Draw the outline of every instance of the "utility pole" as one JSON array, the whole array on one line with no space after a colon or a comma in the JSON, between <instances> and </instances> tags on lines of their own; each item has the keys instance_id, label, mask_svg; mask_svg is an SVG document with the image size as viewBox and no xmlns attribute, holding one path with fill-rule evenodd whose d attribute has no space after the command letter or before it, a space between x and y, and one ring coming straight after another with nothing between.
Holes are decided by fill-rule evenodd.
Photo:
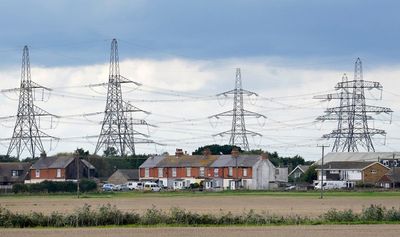
<instances>
[{"instance_id":1,"label":"utility pole","mask_svg":"<svg viewBox=\"0 0 400 237\"><path fill-rule=\"evenodd\" d=\"M337 107L328 108L323 116L320 116L316 119L322 121L337 120L338 122L337 129L333 130L330 134L323 135L323 138L329 139L334 138L335 142L332 148L332 152L358 152L362 148L368 152L375 152L375 150L371 137L375 135L379 135L386 136L386 132L380 129L370 128L367 121L375 119L369 114L379 114L383 113L390 114L393 112L390 108L374 106L366 104L365 89L371 90L376 89L382 91L383 87L379 82L371 81L364 81L363 76L362 63L359 57L356 59L354 73L354 79L350 81L348 80L346 75L342 76L342 81L336 84L335 89L339 91L338 93L314 96L314 99L330 100L335 99L340 100L340 105Z\"/></svg>"},{"instance_id":2,"label":"utility pole","mask_svg":"<svg viewBox=\"0 0 400 237\"><path fill-rule=\"evenodd\" d=\"M323 199L323 186L324 188L323 184L324 180L323 176L324 174L324 159L325 151L325 147L329 147L329 145L317 145L317 147L321 147L322 149L322 154L321 171L321 188L320 199Z\"/></svg>"},{"instance_id":3,"label":"utility pole","mask_svg":"<svg viewBox=\"0 0 400 237\"><path fill-rule=\"evenodd\" d=\"M392 162L392 174L393 172L392 178L393 182L392 186L393 184L393 189L395 189L395 164L394 166L395 153L393 153Z\"/></svg>"},{"instance_id":4,"label":"utility pole","mask_svg":"<svg viewBox=\"0 0 400 237\"><path fill-rule=\"evenodd\" d=\"M239 67L236 70L235 89L216 95L219 96L224 96L233 95L234 98L233 109L225 112L210 116L209 118L214 118L218 119L223 116L228 117L232 117L232 125L230 130L212 135L215 136L219 136L230 135L229 144L233 146L237 146L242 148L243 150L248 151L250 150L248 142L247 135L258 136L263 136L259 133L254 132L246 129L245 121L245 117L267 118L264 115L246 110L244 109L243 100L243 95L252 96L258 96L258 94L254 92L249 91L242 89L242 85L241 72Z\"/></svg>"},{"instance_id":5,"label":"utility pole","mask_svg":"<svg viewBox=\"0 0 400 237\"><path fill-rule=\"evenodd\" d=\"M77 197L79 200L80 196L80 172L79 174L80 170L80 157L79 153L76 152L75 155L75 161L77 169L76 168L77 172Z\"/></svg>"}]
</instances>

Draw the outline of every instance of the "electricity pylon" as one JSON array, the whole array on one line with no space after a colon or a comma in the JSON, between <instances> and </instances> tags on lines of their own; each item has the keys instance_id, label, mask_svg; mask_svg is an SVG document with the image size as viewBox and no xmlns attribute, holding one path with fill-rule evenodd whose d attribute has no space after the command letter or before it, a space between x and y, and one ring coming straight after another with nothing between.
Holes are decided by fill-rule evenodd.
<instances>
[{"instance_id":1,"label":"electricity pylon","mask_svg":"<svg viewBox=\"0 0 400 237\"><path fill-rule=\"evenodd\" d=\"M336 130L334 130L329 134L323 135L323 138L335 138L335 142L332 151L335 152L355 152L359 151L359 146L368 152L375 152L375 150L371 137L375 135L386 135L386 131L379 129L369 128L368 124L368 120L373 120L373 117L367 114L377 114L384 113L388 114L393 112L390 108L367 105L364 90L367 89L371 90L374 89L382 90L382 86L379 82L369 81L365 81L363 78L362 63L359 57L355 62L354 77L353 81L348 81L346 76L342 77L342 82L337 83L335 89L340 91L340 93L323 95L321 96L314 96L315 99L323 99L327 100L338 99L340 100L340 106L338 107L328 108L325 112L326 114L317 118L317 120L325 121L326 120L338 120L338 125Z\"/></svg>"},{"instance_id":2,"label":"electricity pylon","mask_svg":"<svg viewBox=\"0 0 400 237\"><path fill-rule=\"evenodd\" d=\"M18 110L16 117L16 122L10 142L7 155L11 155L16 149L16 155L19 160L22 153L27 150L33 159L38 155L36 154L46 153L42 143L42 138L47 138L58 139L41 131L37 123L36 118L42 116L55 116L34 105L34 90L36 89L51 90L32 81L31 78L29 52L28 45L23 48L22 66L21 71L21 81L20 88L7 90L10 91L20 90Z\"/></svg>"},{"instance_id":3,"label":"electricity pylon","mask_svg":"<svg viewBox=\"0 0 400 237\"><path fill-rule=\"evenodd\" d=\"M244 109L243 102L243 95L252 96L252 95L259 96L254 92L253 92L242 89L242 84L240 67L236 69L235 89L225 92L219 94L216 96L224 96L233 95L234 98L233 109L225 112L210 116L209 118L213 117L218 119L223 116L232 117L232 125L231 130L212 135L215 136L219 136L230 135L229 144L238 146L247 151L250 151L247 135L258 136L263 136L259 133L254 132L246 129L245 121L245 117L254 117L259 118L261 117L266 118L264 115L246 110Z\"/></svg>"},{"instance_id":4,"label":"electricity pylon","mask_svg":"<svg viewBox=\"0 0 400 237\"><path fill-rule=\"evenodd\" d=\"M111 49L108 86L107 99L104 118L101 130L95 150L95 154L103 148L105 152L113 149L117 155L124 156L130 152L131 154L135 154L135 143L154 143L151 140L134 138L134 134L140 134L133 130L132 124L148 124L143 120L138 120L134 123L128 118L130 113L139 112L143 112L149 114L149 112L144 111L124 101L122 97L122 91L121 84L130 83L140 86L141 84L130 80L120 75L118 48L117 40L113 38L111 45ZM106 155L113 155L107 152L106 152Z\"/></svg>"}]
</instances>

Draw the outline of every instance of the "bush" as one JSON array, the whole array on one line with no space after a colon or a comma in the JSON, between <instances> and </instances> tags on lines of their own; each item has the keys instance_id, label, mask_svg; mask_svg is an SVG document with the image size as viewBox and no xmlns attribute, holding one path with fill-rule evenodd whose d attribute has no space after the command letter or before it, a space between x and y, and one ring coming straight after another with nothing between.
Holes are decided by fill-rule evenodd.
<instances>
[{"instance_id":1,"label":"bush","mask_svg":"<svg viewBox=\"0 0 400 237\"><path fill-rule=\"evenodd\" d=\"M16 193L47 193L68 192L76 192L77 188L77 184L75 182L69 181L64 182L48 181L44 181L40 183L28 184L17 184L13 185L13 192ZM83 179L84 180L80 180L80 191L85 192L94 191L97 189L97 185L95 181L91 180Z\"/></svg>"}]
</instances>

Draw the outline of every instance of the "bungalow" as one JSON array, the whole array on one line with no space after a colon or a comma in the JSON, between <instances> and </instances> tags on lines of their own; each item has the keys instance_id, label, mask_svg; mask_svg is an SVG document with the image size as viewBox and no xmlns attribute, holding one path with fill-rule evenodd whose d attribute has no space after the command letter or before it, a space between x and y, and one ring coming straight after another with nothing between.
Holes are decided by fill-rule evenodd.
<instances>
[{"instance_id":1,"label":"bungalow","mask_svg":"<svg viewBox=\"0 0 400 237\"><path fill-rule=\"evenodd\" d=\"M30 180L26 180L25 183L39 183L46 180L55 181L76 181L77 178L78 162L76 158L72 156L66 156L48 157L44 155L30 167ZM88 162L89 161L79 159L79 178L89 178L94 177L95 171L95 167Z\"/></svg>"},{"instance_id":2,"label":"bungalow","mask_svg":"<svg viewBox=\"0 0 400 237\"><path fill-rule=\"evenodd\" d=\"M235 189L239 188L254 189L269 189L277 186L279 182L287 182L287 168L276 168L271 162L266 155L241 155L238 150L233 150L231 155L211 155L209 150L205 150L203 155L188 155L183 153L181 149L177 149L175 156L158 156L147 159L140 167L140 179L157 181L167 187L173 189L182 189L188 187L193 183L203 183L204 189Z\"/></svg>"},{"instance_id":3,"label":"bungalow","mask_svg":"<svg viewBox=\"0 0 400 237\"><path fill-rule=\"evenodd\" d=\"M0 185L12 185L18 183L24 183L25 179L29 179L29 169L31 165L30 163L26 162L3 162L5 163L0 163Z\"/></svg>"},{"instance_id":4,"label":"bungalow","mask_svg":"<svg viewBox=\"0 0 400 237\"><path fill-rule=\"evenodd\" d=\"M350 188L354 187L356 183L371 184L377 184L382 177L389 171L389 168L378 162L370 162L348 161L339 161L335 162L329 162L323 166L324 171L323 176L324 180L329 181L346 181L346 187ZM316 168L318 176L318 180L321 180L321 166Z\"/></svg>"},{"instance_id":5,"label":"bungalow","mask_svg":"<svg viewBox=\"0 0 400 237\"><path fill-rule=\"evenodd\" d=\"M119 169L113 173L108 179L108 182L114 184L122 184L126 183L130 181L138 181L139 179L139 170L137 169Z\"/></svg>"}]
</instances>

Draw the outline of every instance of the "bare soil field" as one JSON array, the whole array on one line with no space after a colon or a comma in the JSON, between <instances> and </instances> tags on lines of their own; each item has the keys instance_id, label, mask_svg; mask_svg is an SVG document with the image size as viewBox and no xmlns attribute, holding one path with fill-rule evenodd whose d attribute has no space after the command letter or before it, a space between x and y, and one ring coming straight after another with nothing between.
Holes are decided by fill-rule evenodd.
<instances>
[{"instance_id":1,"label":"bare soil field","mask_svg":"<svg viewBox=\"0 0 400 237\"><path fill-rule=\"evenodd\" d=\"M378 236L382 237L391 236L397 236L400 231L400 225L356 225L352 226L342 225L323 225L319 226L284 226L262 227L181 227L155 228L83 228L37 229L0 229L0 235L3 237L13 237L17 236L32 237L43 237L47 236L66 237L84 236L87 237L112 237L119 236L152 237L156 236L169 237L178 237L182 236L201 237L217 236L222 237L262 237L266 236L273 237L287 237L291 236L302 237L347 236L358 237L373 237Z\"/></svg>"},{"instance_id":2,"label":"bare soil field","mask_svg":"<svg viewBox=\"0 0 400 237\"><path fill-rule=\"evenodd\" d=\"M310 197L298 196L244 196L182 196L162 197L144 196L126 197L100 197L84 198L78 199L72 196L52 196L48 197L44 196L4 197L0 197L0 206L4 207L14 212L27 212L34 211L48 214L54 211L63 213L70 212L79 207L88 204L95 208L99 206L108 204L115 205L119 210L142 212L154 206L159 209L169 210L173 206L200 213L215 213L221 210L225 212L240 213L246 210L254 209L258 212L264 211L268 213L286 216L288 215L317 216L333 208L340 210L347 209L351 209L356 212L361 211L363 207L373 204L379 204L389 208L393 207L400 208L400 199L398 196L388 197L327 197L322 200L314 196Z\"/></svg>"}]
</instances>

